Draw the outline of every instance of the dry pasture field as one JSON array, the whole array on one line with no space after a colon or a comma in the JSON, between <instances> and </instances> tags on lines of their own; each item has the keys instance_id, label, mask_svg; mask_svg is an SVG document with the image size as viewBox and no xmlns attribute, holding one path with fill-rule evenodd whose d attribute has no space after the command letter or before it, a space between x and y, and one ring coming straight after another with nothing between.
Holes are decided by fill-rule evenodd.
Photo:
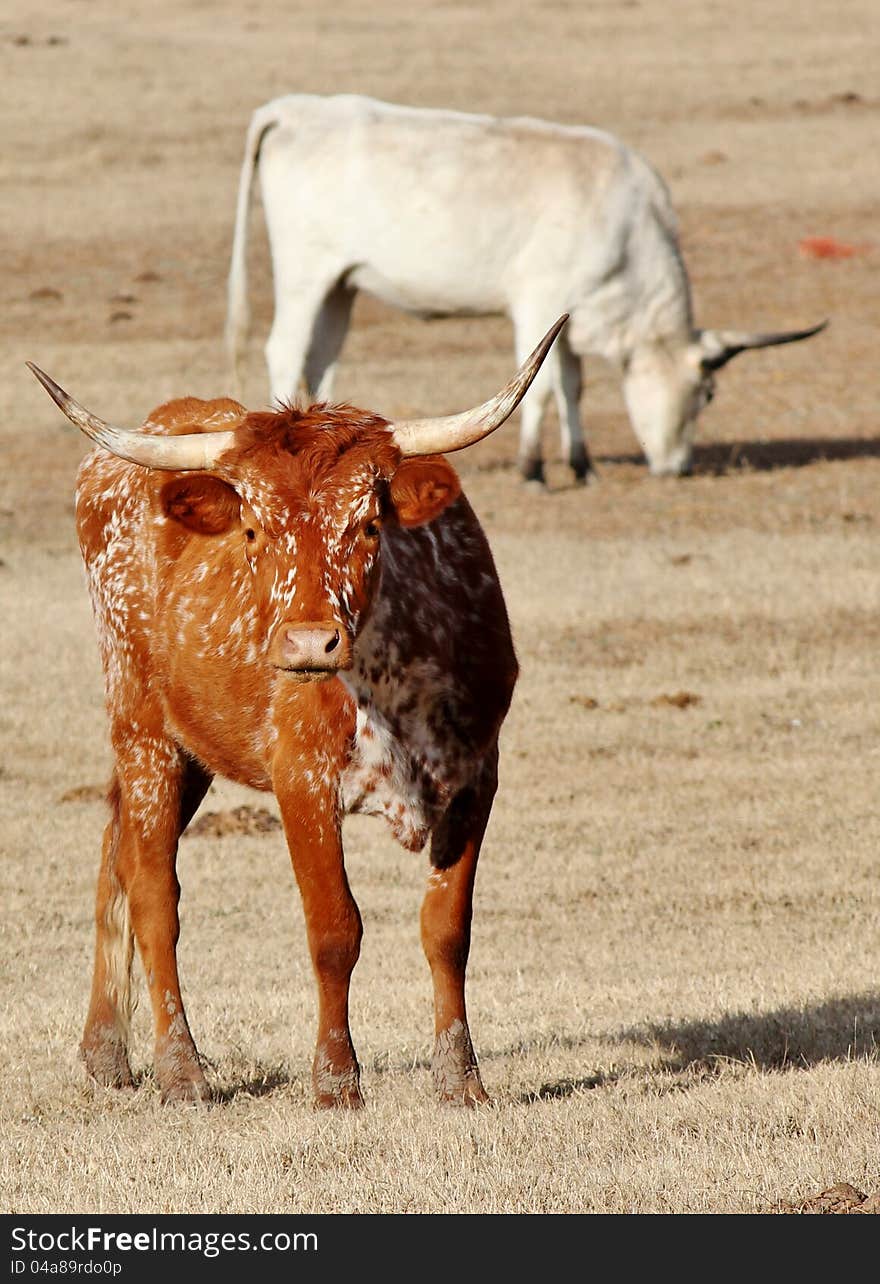
<instances>
[{"instance_id":1,"label":"dry pasture field","mask_svg":"<svg viewBox=\"0 0 880 1284\"><path fill-rule=\"evenodd\" d=\"M94 0L9 0L0 16L2 85L0 381L2 986L0 1204L3 1212L750 1213L877 1210L880 1187L880 808L880 512L880 259L876 0L795 0L665 0L356 4L156 0L150 7ZM250 111L287 91L362 91L396 101L599 124L637 146L665 175L679 213L699 324L757 329L797 328L830 317L829 330L810 342L742 356L719 375L717 400L701 416L694 477L668 481L647 476L611 370L588 364L582 404L600 482L571 487L547 423L549 493L523 489L514 468L518 419L454 460L493 544L523 673L502 738L501 781L477 882L468 1007L491 1107L467 1113L437 1106L430 1086L431 1004L417 921L428 859L399 850L378 820L347 821L348 870L366 927L351 1002L367 1107L356 1115L314 1112L309 1099L316 998L299 904L273 801L217 781L181 846L181 972L192 1026L218 1096L210 1108L161 1107L153 1081L147 1001L135 1013L136 1092L119 1095L87 1084L76 1056L92 966L92 903L110 762L98 659L72 522L73 476L86 447L25 369L33 359L99 415L133 426L168 396L229 391L221 334L238 169ZM457 411L494 391L513 369L510 323L500 318L422 322L359 299L335 395L390 416ZM250 406L268 403L262 346L272 314L270 276L259 213L250 257L254 321L245 392ZM854 248L848 258L805 257L799 243L818 235ZM842 1182L849 1198L813 1198Z\"/></svg>"}]
</instances>

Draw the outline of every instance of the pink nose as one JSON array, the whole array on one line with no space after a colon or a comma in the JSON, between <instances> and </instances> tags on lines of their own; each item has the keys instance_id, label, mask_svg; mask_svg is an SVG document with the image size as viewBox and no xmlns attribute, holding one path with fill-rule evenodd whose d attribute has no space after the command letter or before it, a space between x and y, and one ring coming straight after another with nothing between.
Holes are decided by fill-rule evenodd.
<instances>
[{"instance_id":1,"label":"pink nose","mask_svg":"<svg viewBox=\"0 0 880 1284\"><path fill-rule=\"evenodd\" d=\"M331 673L337 670L350 668L351 662L351 651L347 634L342 625L332 620L328 621L285 622L279 626L270 645L269 658L272 664L279 668L301 672Z\"/></svg>"}]
</instances>

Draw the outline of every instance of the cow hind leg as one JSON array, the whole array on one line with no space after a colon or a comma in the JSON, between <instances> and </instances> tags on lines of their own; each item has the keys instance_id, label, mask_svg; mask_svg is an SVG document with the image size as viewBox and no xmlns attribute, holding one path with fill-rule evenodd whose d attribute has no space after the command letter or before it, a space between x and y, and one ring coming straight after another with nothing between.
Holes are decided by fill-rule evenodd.
<instances>
[{"instance_id":1,"label":"cow hind leg","mask_svg":"<svg viewBox=\"0 0 880 1284\"><path fill-rule=\"evenodd\" d=\"M481 1079L471 1039L466 1011L465 984L470 942L473 891L479 853L497 785L497 757L485 765L479 781L456 796L433 834L431 849L431 866L420 916L422 946L431 970L434 994L435 1036L432 1064L434 1087L441 1101L470 1107L489 1101Z\"/></svg>"},{"instance_id":2,"label":"cow hind leg","mask_svg":"<svg viewBox=\"0 0 880 1284\"><path fill-rule=\"evenodd\" d=\"M326 296L315 321L305 365L305 383L308 395L318 401L326 401L330 398L336 366L347 334L356 292L340 280Z\"/></svg>"},{"instance_id":3,"label":"cow hind leg","mask_svg":"<svg viewBox=\"0 0 880 1284\"><path fill-rule=\"evenodd\" d=\"M276 403L283 404L294 400L300 393L307 377L307 363L314 344L318 321L325 309L325 300L334 292L334 284L338 277L335 273L322 274L319 269L319 275L310 281L288 280L284 273L284 284L277 287L274 319L265 347L265 352L269 375L271 396Z\"/></svg>"},{"instance_id":4,"label":"cow hind leg","mask_svg":"<svg viewBox=\"0 0 880 1284\"><path fill-rule=\"evenodd\" d=\"M136 939L150 990L156 1036L155 1072L164 1100L206 1098L208 1091L184 1013L176 966L176 944L179 928L177 909L179 889L174 868L177 840L206 792L211 779L197 764L169 746L154 756L155 773L139 776L125 769L114 777L109 794L111 817L106 829L96 899L96 947L91 999L80 1049L88 1072L100 1083L121 1088L133 1084L127 1049L132 1002L130 980L133 946ZM140 762L149 761L149 752L141 751Z\"/></svg>"}]
</instances>

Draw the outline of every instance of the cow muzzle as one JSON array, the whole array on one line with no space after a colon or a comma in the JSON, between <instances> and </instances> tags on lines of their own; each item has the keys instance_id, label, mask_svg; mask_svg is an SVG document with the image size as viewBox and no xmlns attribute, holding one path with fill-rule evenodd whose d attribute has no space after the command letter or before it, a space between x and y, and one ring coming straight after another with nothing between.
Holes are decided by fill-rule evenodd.
<instances>
[{"instance_id":1,"label":"cow muzzle","mask_svg":"<svg viewBox=\"0 0 880 1284\"><path fill-rule=\"evenodd\" d=\"M351 645L346 629L337 620L328 621L283 622L276 631L269 647L269 661L276 667L303 681L326 679L352 666Z\"/></svg>"}]
</instances>

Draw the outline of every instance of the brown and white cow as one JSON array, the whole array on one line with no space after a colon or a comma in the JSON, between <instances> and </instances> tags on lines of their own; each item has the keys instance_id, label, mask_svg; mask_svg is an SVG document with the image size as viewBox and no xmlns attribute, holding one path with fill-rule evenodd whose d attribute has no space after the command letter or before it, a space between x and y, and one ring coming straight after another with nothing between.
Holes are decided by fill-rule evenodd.
<instances>
[{"instance_id":1,"label":"brown and white cow","mask_svg":"<svg viewBox=\"0 0 880 1284\"><path fill-rule=\"evenodd\" d=\"M183 398L157 408L140 431L119 430L87 412L35 366L30 367L69 419L98 443L79 468L76 523L98 632L115 766L96 897L96 944L92 994L81 1046L87 1070L103 1085L132 1085L127 1048L133 947L137 944L148 984L155 1027L155 1072L164 1100L205 1099L209 1094L182 1002L176 957L178 918L177 843L215 774L276 795L302 899L318 993L318 1027L312 1079L318 1105L360 1106L359 1067L349 1031L349 987L362 936L361 918L347 881L341 839L342 816L355 811L383 816L402 845L417 852L431 839L429 876L421 913L421 940L432 973L435 1005L434 1082L441 1099L468 1104L486 1100L465 1015L465 980L477 859L497 784L497 740L518 672L504 601L487 540L443 452L457 451L493 431L519 403L564 322L561 318L501 393L475 410L441 419L396 423L344 405L250 413L236 401Z\"/></svg>"}]
</instances>

